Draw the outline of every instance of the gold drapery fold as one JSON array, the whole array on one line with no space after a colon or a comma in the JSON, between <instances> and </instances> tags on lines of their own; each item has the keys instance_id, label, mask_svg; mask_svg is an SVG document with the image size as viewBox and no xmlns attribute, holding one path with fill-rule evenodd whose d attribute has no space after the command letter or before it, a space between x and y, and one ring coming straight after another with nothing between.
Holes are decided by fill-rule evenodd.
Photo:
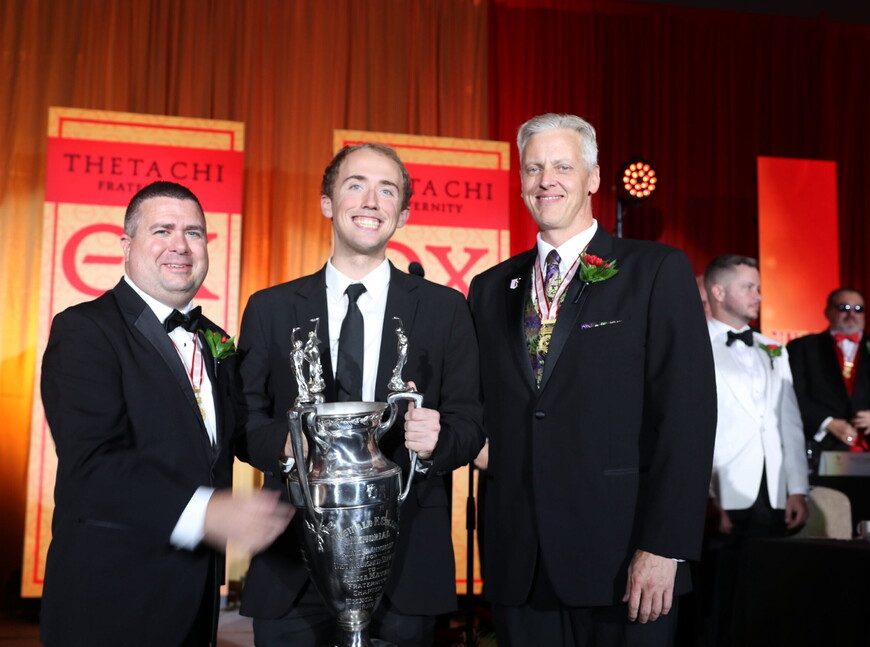
<instances>
[{"instance_id":1,"label":"gold drapery fold","mask_svg":"<svg viewBox=\"0 0 870 647\"><path fill-rule=\"evenodd\" d=\"M34 377L48 106L60 106L243 121L246 125L241 303L255 290L308 273L321 265L329 253L329 223L319 212L319 178L332 153L332 131L336 128L474 138L487 137L487 3L477 0L186 0L5 0L0 6L0 283L4 287L0 320L0 410L3 414L3 441L0 445L0 513L6 524L0 560L1 580L19 566L24 519L26 462Z\"/></svg>"}]
</instances>

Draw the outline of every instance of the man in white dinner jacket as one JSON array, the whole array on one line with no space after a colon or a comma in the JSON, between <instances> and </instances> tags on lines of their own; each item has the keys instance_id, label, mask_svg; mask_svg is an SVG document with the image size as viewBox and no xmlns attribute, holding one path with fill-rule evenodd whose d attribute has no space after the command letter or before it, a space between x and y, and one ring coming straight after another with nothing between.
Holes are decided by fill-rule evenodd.
<instances>
[{"instance_id":1,"label":"man in white dinner jacket","mask_svg":"<svg viewBox=\"0 0 870 647\"><path fill-rule=\"evenodd\" d=\"M713 352L717 385L718 415L711 488L711 507L715 510L723 543L716 560L712 625L721 645L729 645L732 601L742 545L747 538L780 536L804 523L808 515L805 498L808 492L808 472L801 418L785 348L773 340L751 330L748 324L758 317L761 298L758 265L756 259L735 255L716 257L706 268L705 282L712 314L708 324Z\"/></svg>"}]
</instances>

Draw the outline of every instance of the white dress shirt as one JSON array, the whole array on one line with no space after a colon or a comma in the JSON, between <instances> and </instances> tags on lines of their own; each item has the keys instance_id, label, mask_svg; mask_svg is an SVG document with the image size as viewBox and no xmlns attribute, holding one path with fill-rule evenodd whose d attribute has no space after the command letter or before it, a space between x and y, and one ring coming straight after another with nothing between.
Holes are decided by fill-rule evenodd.
<instances>
[{"instance_id":1,"label":"white dress shirt","mask_svg":"<svg viewBox=\"0 0 870 647\"><path fill-rule=\"evenodd\" d=\"M337 366L339 337L342 323L347 311L349 301L345 291L350 283L362 283L366 289L359 297L357 303L364 319L364 347L362 397L363 401L374 402L375 396L376 380L390 277L390 265L386 259L375 269L359 281L354 281L335 268L330 259L327 263L325 273L329 327L329 341L333 375L335 375Z\"/></svg>"},{"instance_id":2,"label":"white dress shirt","mask_svg":"<svg viewBox=\"0 0 870 647\"><path fill-rule=\"evenodd\" d=\"M557 248L544 241L541 236L540 231L537 235L538 262L543 276L546 276L546 259L551 250L555 249L559 254L561 260L559 266L560 276L564 278L570 268L589 244L598 228L597 220L593 219L592 225L563 243ZM534 300L535 296L533 289L532 294Z\"/></svg>"}]
</instances>

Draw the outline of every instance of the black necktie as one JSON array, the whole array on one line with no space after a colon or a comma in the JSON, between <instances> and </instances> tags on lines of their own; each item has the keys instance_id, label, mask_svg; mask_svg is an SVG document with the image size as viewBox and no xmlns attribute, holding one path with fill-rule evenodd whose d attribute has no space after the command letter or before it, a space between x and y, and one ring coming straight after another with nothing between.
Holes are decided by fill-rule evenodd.
<instances>
[{"instance_id":1,"label":"black necktie","mask_svg":"<svg viewBox=\"0 0 870 647\"><path fill-rule=\"evenodd\" d=\"M198 306L190 310L188 314L183 314L175 308L164 322L164 326L167 333L169 333L177 327L181 326L190 332L197 332L202 307Z\"/></svg>"},{"instance_id":2,"label":"black necktie","mask_svg":"<svg viewBox=\"0 0 870 647\"><path fill-rule=\"evenodd\" d=\"M734 342L738 340L751 347L754 343L752 331L751 329L747 329L738 333L731 330L727 331L727 339L726 346L731 346Z\"/></svg>"},{"instance_id":3,"label":"black necktie","mask_svg":"<svg viewBox=\"0 0 870 647\"><path fill-rule=\"evenodd\" d=\"M340 329L336 375L337 401L362 401L362 386L364 343L364 322L362 314L357 304L357 300L366 289L364 285L360 283L348 285L346 292L348 299L348 309Z\"/></svg>"}]
</instances>

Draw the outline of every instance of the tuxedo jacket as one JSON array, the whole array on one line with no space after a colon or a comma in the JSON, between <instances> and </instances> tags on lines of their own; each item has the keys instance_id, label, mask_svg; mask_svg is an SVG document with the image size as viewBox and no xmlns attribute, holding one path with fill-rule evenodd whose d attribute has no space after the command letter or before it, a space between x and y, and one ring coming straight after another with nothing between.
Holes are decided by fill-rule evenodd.
<instances>
[{"instance_id":1,"label":"tuxedo jacket","mask_svg":"<svg viewBox=\"0 0 870 647\"><path fill-rule=\"evenodd\" d=\"M628 564L637 548L670 558L693 559L699 557L715 430L716 406L712 359L698 292L689 263L682 252L656 243L616 239L599 227L587 252L617 262L619 273L606 280L586 284L576 276L568 288L550 343L540 387L536 386L522 325L537 249L532 249L500 264L472 280L470 299L480 347L486 430L490 449L485 516L486 534L485 582L489 599L503 605L522 605L526 600L537 568L545 567L557 596L567 606L602 606L619 604L626 587ZM689 588L687 564L679 565L677 580L678 593Z\"/></svg>"},{"instance_id":2,"label":"tuxedo jacket","mask_svg":"<svg viewBox=\"0 0 870 647\"><path fill-rule=\"evenodd\" d=\"M431 615L449 612L456 607L454 558L451 539L449 498L444 475L470 461L483 445L476 341L467 304L459 292L398 271L392 265L377 372L375 400L386 402L387 386L398 359L394 317L401 317L408 340L408 355L402 378L414 381L424 397L424 406L440 411L440 436L426 477L418 475L400 511L400 530L391 575L385 590L395 608L405 614ZM313 318L319 317L325 401L336 401L336 390L330 355L325 267L317 273L258 292L251 297L244 314L240 338L242 390L248 435L257 443L282 448L288 432L287 413L298 395L291 367L291 333L294 327L311 331ZM299 513L271 547L253 558L246 580L242 608L243 615L264 618L279 618L287 613L308 576L303 563L297 532L305 514ZM404 409L400 409L395 425L383 435L380 446L385 455L401 466L407 479L410 459L404 444ZM283 500L288 498L286 479L277 460L257 465L265 474L263 487L281 490Z\"/></svg>"},{"instance_id":3,"label":"tuxedo jacket","mask_svg":"<svg viewBox=\"0 0 870 647\"><path fill-rule=\"evenodd\" d=\"M45 645L96 647L180 645L200 611L207 584L213 588L212 622L215 629L218 590L212 578L222 581L223 559L210 549L182 550L170 545L170 534L198 486L227 487L231 485L235 416L230 390L234 372L233 361L204 358L214 394L217 425L217 445L212 447L184 366L162 324L138 294L122 279L116 287L93 301L71 307L55 317L42 364L41 395L58 456L52 540L48 551L42 607L41 637ZM224 332L205 319L202 328Z\"/></svg>"},{"instance_id":4,"label":"tuxedo jacket","mask_svg":"<svg viewBox=\"0 0 870 647\"><path fill-rule=\"evenodd\" d=\"M870 353L868 347L870 336L864 334L857 350L858 364L853 394L849 395L842 377L835 342L829 330L821 333L808 335L791 341L787 346L794 380L794 385L803 421L803 428L808 441L812 441L822 423L828 416L850 420L857 411L870 409ZM819 450L847 451L849 447L831 434L827 434L819 444Z\"/></svg>"},{"instance_id":5,"label":"tuxedo jacket","mask_svg":"<svg viewBox=\"0 0 870 647\"><path fill-rule=\"evenodd\" d=\"M782 348L782 355L772 359L761 349L762 345L780 344L758 333L753 333L755 344L752 348L761 355L765 378L765 391L763 402L755 403L752 396L750 377L728 345L726 331L710 323L709 328L715 364L718 404L718 420L713 465L712 488L721 506L727 510L740 510L750 508L758 497L763 473L767 475L767 494L771 507L783 510L788 494L808 494L808 470L802 424L786 350Z\"/></svg>"}]
</instances>

